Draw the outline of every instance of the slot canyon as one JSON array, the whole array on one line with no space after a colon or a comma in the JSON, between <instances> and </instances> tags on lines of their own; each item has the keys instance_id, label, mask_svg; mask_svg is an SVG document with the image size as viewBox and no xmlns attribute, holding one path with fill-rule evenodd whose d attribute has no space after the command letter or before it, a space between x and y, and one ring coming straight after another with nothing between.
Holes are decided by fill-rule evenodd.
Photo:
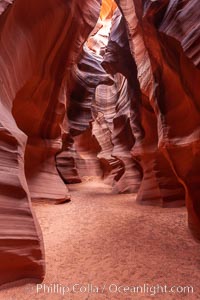
<instances>
[{"instance_id":1,"label":"slot canyon","mask_svg":"<svg viewBox=\"0 0 200 300\"><path fill-rule=\"evenodd\" d=\"M200 224L200 0L0 0L0 262L0 300L57 299L98 299L153 299L200 299L200 261L199 256ZM163 292L157 287L156 295L149 291L138 293L131 292L130 286L191 286L195 293ZM49 292L48 286L76 285L76 290L67 291L65 295L56 290ZM121 287L115 292L115 286Z\"/></svg>"}]
</instances>

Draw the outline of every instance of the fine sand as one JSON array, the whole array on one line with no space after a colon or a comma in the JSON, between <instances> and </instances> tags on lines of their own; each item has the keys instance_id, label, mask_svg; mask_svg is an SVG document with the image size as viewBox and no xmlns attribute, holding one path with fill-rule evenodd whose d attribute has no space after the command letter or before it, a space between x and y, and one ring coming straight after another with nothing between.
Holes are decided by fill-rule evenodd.
<instances>
[{"instance_id":1,"label":"fine sand","mask_svg":"<svg viewBox=\"0 0 200 300\"><path fill-rule=\"evenodd\" d=\"M91 181L70 186L72 202L55 206L49 202L38 202L33 204L43 232L46 255L46 275L43 287L38 287L38 294L35 285L31 284L0 291L0 300L35 300L40 299L55 300L59 299L76 300L117 299L121 300L142 299L174 300L183 299L200 299L200 245L193 240L187 228L187 216L185 208L164 208L149 206L141 206L135 203L135 195L131 194L121 195L113 195L108 186L96 181ZM159 286L193 286L194 294L180 293L173 294L159 293L152 297L149 293L135 293L128 291L128 287L139 286L143 287L146 283L146 289L154 285L161 290ZM115 292L115 287L127 287L126 293ZM59 293L65 287L66 291L65 296ZM52 293L48 293L47 287L52 287Z\"/></svg>"}]
</instances>

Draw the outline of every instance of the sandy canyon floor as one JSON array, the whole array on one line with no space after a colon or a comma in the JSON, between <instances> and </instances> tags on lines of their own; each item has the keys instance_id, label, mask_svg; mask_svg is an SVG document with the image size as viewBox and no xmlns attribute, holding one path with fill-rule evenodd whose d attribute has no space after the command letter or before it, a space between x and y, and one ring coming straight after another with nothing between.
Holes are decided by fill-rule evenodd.
<instances>
[{"instance_id":1,"label":"sandy canyon floor","mask_svg":"<svg viewBox=\"0 0 200 300\"><path fill-rule=\"evenodd\" d=\"M33 204L43 232L46 255L46 276L42 286L28 284L0 291L0 300L21 300L40 299L55 300L59 299L78 300L118 299L122 300L141 299L162 299L166 300L189 299L200 299L200 245L193 240L187 228L187 217L185 208L172 209L138 205L135 201L135 195L112 195L108 186L96 181L87 182L70 186L72 202L60 205L53 205L49 202L37 202ZM129 291L125 293L115 292L116 287L123 287L144 286L146 283L146 290L152 286L193 286L194 294L183 294L159 293L153 296L153 293L134 293ZM62 295L64 286L66 294Z\"/></svg>"}]
</instances>

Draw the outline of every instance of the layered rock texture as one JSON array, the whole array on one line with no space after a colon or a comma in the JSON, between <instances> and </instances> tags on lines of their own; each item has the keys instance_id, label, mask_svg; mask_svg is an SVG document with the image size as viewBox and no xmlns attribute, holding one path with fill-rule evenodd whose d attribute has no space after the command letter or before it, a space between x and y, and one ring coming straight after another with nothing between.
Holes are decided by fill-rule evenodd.
<instances>
[{"instance_id":1,"label":"layered rock texture","mask_svg":"<svg viewBox=\"0 0 200 300\"><path fill-rule=\"evenodd\" d=\"M16 0L9 6L1 16L0 23L0 132L1 139L0 148L0 163L1 179L0 190L1 196L0 201L1 205L0 216L1 227L0 257L1 261L0 272L0 284L6 283L26 278L34 278L41 280L44 275L44 259L42 238L39 227L31 209L31 199L52 199L56 201L65 201L69 196L65 185L58 174L55 164L55 155L62 147L62 136L68 133L66 119L67 91L66 81L69 80L71 66L76 62L82 46L94 26L99 15L100 5L99 1L71 1L62 1Z\"/></svg>"},{"instance_id":2,"label":"layered rock texture","mask_svg":"<svg viewBox=\"0 0 200 300\"><path fill-rule=\"evenodd\" d=\"M31 199L47 199L57 203L64 202L70 197L65 183L78 183L86 177L99 177L111 186L114 193L138 192L137 199L138 203L160 205L166 207L183 205L186 201L188 212L189 226L196 238L200 239L199 169L200 165L199 127L200 123L199 109L200 51L199 23L200 5L199 0L161 0L157 1L143 0L104 0L100 11L101 0L70 1L64 0L16 0L0 2L0 169L1 174L0 195L1 238L0 247L0 285L25 278L41 280L44 276L44 256L42 237L37 221L31 208Z\"/></svg>"},{"instance_id":3,"label":"layered rock texture","mask_svg":"<svg viewBox=\"0 0 200 300\"><path fill-rule=\"evenodd\" d=\"M139 106L140 125L143 129L143 137L137 139L132 151L133 156L140 159L144 174L138 196L141 201L149 200L161 199L166 202L185 198L189 216L189 226L196 237L200 238L199 209L199 137L199 93L198 84L200 76L199 69L199 13L200 3L194 0L186 1L123 1L117 1L124 14L128 33L131 51L137 66L137 75L139 83L141 96L141 102Z\"/></svg>"},{"instance_id":4,"label":"layered rock texture","mask_svg":"<svg viewBox=\"0 0 200 300\"><path fill-rule=\"evenodd\" d=\"M135 67L130 51L124 20L119 10L113 2L109 3L105 2L102 7L99 20L84 46L82 53L77 65L73 67L72 74L73 88L70 95L69 105L67 111L69 123L70 138L70 145L68 145L69 137L66 136L65 143L63 150L57 157L57 166L60 173L66 183L76 182L85 178L97 176L101 178L108 184L112 186L115 193L132 192L138 191L142 175L141 168L138 163L132 156L130 151L134 144L135 139L131 126L131 114L134 112L132 107L134 95L134 87L137 83L137 79L132 77L132 72L129 71L130 66ZM73 152L72 149L72 140L73 142Z\"/></svg>"}]
</instances>

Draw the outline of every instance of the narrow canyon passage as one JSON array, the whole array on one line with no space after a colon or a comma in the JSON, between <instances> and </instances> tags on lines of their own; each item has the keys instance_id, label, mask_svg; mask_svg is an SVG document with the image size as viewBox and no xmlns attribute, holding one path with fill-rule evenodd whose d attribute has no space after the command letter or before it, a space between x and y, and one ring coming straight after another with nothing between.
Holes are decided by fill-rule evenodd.
<instances>
[{"instance_id":1,"label":"narrow canyon passage","mask_svg":"<svg viewBox=\"0 0 200 300\"><path fill-rule=\"evenodd\" d=\"M69 186L72 197L72 202L55 206L50 203L38 202L34 203L34 208L43 232L46 255L46 276L43 284L49 285L54 283L66 285L71 287L75 284L82 286L92 285L101 288L106 285L104 293L79 292L67 293L63 296L59 294L49 294L41 289L37 295L36 286L31 284L0 292L0 299L9 300L47 299L52 300L68 299L73 300L78 299L82 300L117 299L121 300L138 299L199 299L200 295L199 285L200 275L199 244L195 242L187 230L186 213L186 208L164 208L138 205L134 200L134 194L118 195L111 194L111 187L95 180ZM134 286L147 284L151 285L186 286L190 285L194 287L195 295L189 294L157 294L154 298L148 294L122 294L108 292L111 284Z\"/></svg>"},{"instance_id":2,"label":"narrow canyon passage","mask_svg":"<svg viewBox=\"0 0 200 300\"><path fill-rule=\"evenodd\" d=\"M200 0L0 0L0 290L0 300L50 299L89 300L107 299L112 300L151 299L155 296L159 300L200 299L200 258L200 105ZM173 294L171 287L180 287ZM134 287L140 287L134 293Z\"/></svg>"}]
</instances>

